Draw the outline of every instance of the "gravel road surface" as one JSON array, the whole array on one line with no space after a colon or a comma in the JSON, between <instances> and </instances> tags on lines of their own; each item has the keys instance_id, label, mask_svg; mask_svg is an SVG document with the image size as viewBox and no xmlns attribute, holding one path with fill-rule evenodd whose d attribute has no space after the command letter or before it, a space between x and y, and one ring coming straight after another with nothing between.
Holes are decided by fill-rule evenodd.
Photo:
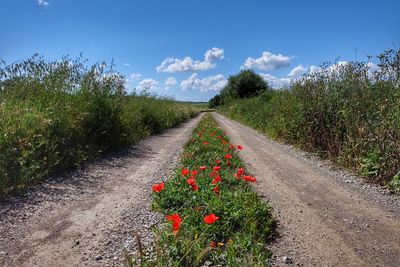
<instances>
[{"instance_id":1,"label":"gravel road surface","mask_svg":"<svg viewBox=\"0 0 400 267\"><path fill-rule=\"evenodd\" d=\"M53 178L37 186L20 196L14 197L0 204L0 266L115 266L122 265L122 251L124 247L129 248L136 245L132 233L137 230L145 244L152 241L150 228L158 223L161 215L150 211L151 195L151 185L169 176L176 166L182 146L186 142L202 115L201 115L162 134L150 137L127 150L113 154L62 177Z\"/></svg>"},{"instance_id":2,"label":"gravel road surface","mask_svg":"<svg viewBox=\"0 0 400 267\"><path fill-rule=\"evenodd\" d=\"M283 266L287 265L302 266L400 266L400 200L398 196L392 195L379 187L367 184L359 178L353 177L337 170L332 170L332 166L321 161L307 157L302 153L288 146L276 143L246 126L215 113L214 116L221 127L225 129L233 144L239 144L244 146L244 150L240 153L250 172L256 176L258 181L254 188L271 203L276 217L279 221L279 231L283 235L269 248L276 254L272 265Z\"/></svg>"}]
</instances>

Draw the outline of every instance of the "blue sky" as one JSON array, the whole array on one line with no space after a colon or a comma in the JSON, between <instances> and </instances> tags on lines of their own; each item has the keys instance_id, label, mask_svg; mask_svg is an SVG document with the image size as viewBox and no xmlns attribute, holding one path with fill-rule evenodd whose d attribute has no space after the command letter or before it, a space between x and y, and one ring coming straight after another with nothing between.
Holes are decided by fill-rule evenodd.
<instances>
[{"instance_id":1,"label":"blue sky","mask_svg":"<svg viewBox=\"0 0 400 267\"><path fill-rule=\"evenodd\" d=\"M127 1L77 0L0 0L0 21L1 25L0 58L9 63L30 57L36 52L48 59L58 59L65 54L76 58L80 53L91 62L114 59L116 69L127 77L128 88L148 89L156 94L173 96L179 100L206 101L221 89L230 75L239 72L241 68L251 68L261 75L272 85L278 87L292 78L307 72L326 61L336 61L367 60L367 55L377 55L387 49L400 47L400 0L362 1L302 1L232 0L228 1L160 0Z\"/></svg>"}]
</instances>

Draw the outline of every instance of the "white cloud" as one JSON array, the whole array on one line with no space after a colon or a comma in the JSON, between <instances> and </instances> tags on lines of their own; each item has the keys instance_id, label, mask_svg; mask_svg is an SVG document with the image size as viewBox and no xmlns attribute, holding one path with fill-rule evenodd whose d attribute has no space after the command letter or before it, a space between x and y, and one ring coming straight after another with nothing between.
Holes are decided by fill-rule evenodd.
<instances>
[{"instance_id":1,"label":"white cloud","mask_svg":"<svg viewBox=\"0 0 400 267\"><path fill-rule=\"evenodd\" d=\"M123 65L127 67L130 67L130 63L124 63Z\"/></svg>"},{"instance_id":2,"label":"white cloud","mask_svg":"<svg viewBox=\"0 0 400 267\"><path fill-rule=\"evenodd\" d=\"M300 65L292 69L290 73L287 76L291 78L297 78L299 77L307 71L307 69Z\"/></svg>"},{"instance_id":3,"label":"white cloud","mask_svg":"<svg viewBox=\"0 0 400 267\"><path fill-rule=\"evenodd\" d=\"M271 52L265 51L261 57L256 59L251 57L247 58L245 62L242 66L241 69L250 69L271 70L276 70L290 65L291 61L290 57L281 55L282 54L272 54Z\"/></svg>"},{"instance_id":4,"label":"white cloud","mask_svg":"<svg viewBox=\"0 0 400 267\"><path fill-rule=\"evenodd\" d=\"M49 1L45 0L37 0L38 5L43 6L48 6L49 5Z\"/></svg>"},{"instance_id":5,"label":"white cloud","mask_svg":"<svg viewBox=\"0 0 400 267\"><path fill-rule=\"evenodd\" d=\"M260 74L261 77L267 82L269 86L276 89L285 87L286 86L290 85L292 78L286 78L288 77L280 78L279 78L269 74Z\"/></svg>"},{"instance_id":6,"label":"white cloud","mask_svg":"<svg viewBox=\"0 0 400 267\"><path fill-rule=\"evenodd\" d=\"M126 80L127 83L137 82L137 81L141 80L142 76L141 74L137 73L131 73Z\"/></svg>"},{"instance_id":7,"label":"white cloud","mask_svg":"<svg viewBox=\"0 0 400 267\"><path fill-rule=\"evenodd\" d=\"M213 76L209 76L201 79L199 78L197 73L193 73L188 79L184 80L180 83L181 88L185 91L188 90L199 90L203 92L212 91L219 91L223 88L224 88L227 83L227 81L224 76L220 74Z\"/></svg>"},{"instance_id":8,"label":"white cloud","mask_svg":"<svg viewBox=\"0 0 400 267\"><path fill-rule=\"evenodd\" d=\"M172 86L176 84L177 84L177 80L173 77L168 77L165 82L165 85L168 86Z\"/></svg>"},{"instance_id":9,"label":"white cloud","mask_svg":"<svg viewBox=\"0 0 400 267\"><path fill-rule=\"evenodd\" d=\"M207 51L206 50L205 57L205 61L211 62L211 61L215 60L219 60L224 58L224 50L220 48L215 48L215 47L211 49Z\"/></svg>"},{"instance_id":10,"label":"white cloud","mask_svg":"<svg viewBox=\"0 0 400 267\"><path fill-rule=\"evenodd\" d=\"M170 87L175 85L176 83L177 85L177 80L173 77L168 77L165 82L165 87L166 85L165 89L167 90L171 88Z\"/></svg>"},{"instance_id":11,"label":"white cloud","mask_svg":"<svg viewBox=\"0 0 400 267\"><path fill-rule=\"evenodd\" d=\"M152 79L143 79L139 84L137 88L141 91L149 91L158 88L158 82L156 80Z\"/></svg>"},{"instance_id":12,"label":"white cloud","mask_svg":"<svg viewBox=\"0 0 400 267\"><path fill-rule=\"evenodd\" d=\"M309 72L311 74L318 73L322 71L322 67L317 66L313 65L311 67L310 65Z\"/></svg>"},{"instance_id":13,"label":"white cloud","mask_svg":"<svg viewBox=\"0 0 400 267\"><path fill-rule=\"evenodd\" d=\"M213 48L206 51L204 57L204 61L194 60L190 57L185 57L184 59L172 58L167 58L156 68L157 72L165 72L172 73L190 71L198 72L201 71L205 71L216 67L216 64L212 62L224 58L224 50L220 48Z\"/></svg>"}]
</instances>

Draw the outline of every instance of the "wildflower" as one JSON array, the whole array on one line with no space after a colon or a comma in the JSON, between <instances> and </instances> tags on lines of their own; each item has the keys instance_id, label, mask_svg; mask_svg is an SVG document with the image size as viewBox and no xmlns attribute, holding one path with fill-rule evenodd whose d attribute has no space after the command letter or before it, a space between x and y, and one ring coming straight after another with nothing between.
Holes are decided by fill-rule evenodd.
<instances>
[{"instance_id":1,"label":"wildflower","mask_svg":"<svg viewBox=\"0 0 400 267\"><path fill-rule=\"evenodd\" d=\"M197 191L199 188L197 184L193 184L192 186L191 184L191 187L193 191Z\"/></svg>"},{"instance_id":2,"label":"wildflower","mask_svg":"<svg viewBox=\"0 0 400 267\"><path fill-rule=\"evenodd\" d=\"M213 171L210 173L210 177L213 178L216 176L218 176L218 171Z\"/></svg>"},{"instance_id":3,"label":"wildflower","mask_svg":"<svg viewBox=\"0 0 400 267\"><path fill-rule=\"evenodd\" d=\"M189 174L189 170L185 168L182 168L181 173L182 176L187 176Z\"/></svg>"},{"instance_id":4,"label":"wildflower","mask_svg":"<svg viewBox=\"0 0 400 267\"><path fill-rule=\"evenodd\" d=\"M164 182L161 182L161 183L153 185L152 188L153 191L157 193L160 193L164 188Z\"/></svg>"},{"instance_id":5,"label":"wildflower","mask_svg":"<svg viewBox=\"0 0 400 267\"><path fill-rule=\"evenodd\" d=\"M246 181L251 182L256 182L256 178L254 177L245 175L244 177L243 175L243 179Z\"/></svg>"},{"instance_id":6,"label":"wildflower","mask_svg":"<svg viewBox=\"0 0 400 267\"><path fill-rule=\"evenodd\" d=\"M243 147L241 145L237 145L237 149L239 150L243 150Z\"/></svg>"},{"instance_id":7,"label":"wildflower","mask_svg":"<svg viewBox=\"0 0 400 267\"><path fill-rule=\"evenodd\" d=\"M230 148L233 149L236 147L232 144L230 144Z\"/></svg>"},{"instance_id":8,"label":"wildflower","mask_svg":"<svg viewBox=\"0 0 400 267\"><path fill-rule=\"evenodd\" d=\"M203 219L206 224L212 224L220 218L213 213L211 214L210 214L204 217Z\"/></svg>"},{"instance_id":9,"label":"wildflower","mask_svg":"<svg viewBox=\"0 0 400 267\"><path fill-rule=\"evenodd\" d=\"M222 181L222 178L219 176L218 176L213 179L212 184L215 184Z\"/></svg>"},{"instance_id":10,"label":"wildflower","mask_svg":"<svg viewBox=\"0 0 400 267\"><path fill-rule=\"evenodd\" d=\"M193 175L191 176L195 176L199 173L198 172L197 170L193 170L191 174Z\"/></svg>"},{"instance_id":11,"label":"wildflower","mask_svg":"<svg viewBox=\"0 0 400 267\"><path fill-rule=\"evenodd\" d=\"M207 141L203 141L203 145L207 145L209 143Z\"/></svg>"},{"instance_id":12,"label":"wildflower","mask_svg":"<svg viewBox=\"0 0 400 267\"><path fill-rule=\"evenodd\" d=\"M187 184L191 186L195 185L196 181L194 178L190 177L191 178L187 179Z\"/></svg>"},{"instance_id":13,"label":"wildflower","mask_svg":"<svg viewBox=\"0 0 400 267\"><path fill-rule=\"evenodd\" d=\"M228 160L226 163L227 166L230 166L231 164L230 160L229 162Z\"/></svg>"},{"instance_id":14,"label":"wildflower","mask_svg":"<svg viewBox=\"0 0 400 267\"><path fill-rule=\"evenodd\" d=\"M218 158L216 161L217 164L221 164L221 162Z\"/></svg>"},{"instance_id":15,"label":"wildflower","mask_svg":"<svg viewBox=\"0 0 400 267\"><path fill-rule=\"evenodd\" d=\"M206 168L206 166L201 166L200 169L202 171L204 171Z\"/></svg>"},{"instance_id":16,"label":"wildflower","mask_svg":"<svg viewBox=\"0 0 400 267\"><path fill-rule=\"evenodd\" d=\"M231 154L227 154L223 157L225 157L225 159L232 159L232 155Z\"/></svg>"},{"instance_id":17,"label":"wildflower","mask_svg":"<svg viewBox=\"0 0 400 267\"><path fill-rule=\"evenodd\" d=\"M181 222L182 221L180 215L176 213L177 214L167 215L166 218L167 220L172 222L172 225L173 233L176 235L179 230Z\"/></svg>"},{"instance_id":18,"label":"wildflower","mask_svg":"<svg viewBox=\"0 0 400 267\"><path fill-rule=\"evenodd\" d=\"M219 166L214 166L213 169L213 171L219 171L221 167Z\"/></svg>"},{"instance_id":19,"label":"wildflower","mask_svg":"<svg viewBox=\"0 0 400 267\"><path fill-rule=\"evenodd\" d=\"M213 241L210 243L210 247L215 248L217 247L217 242Z\"/></svg>"},{"instance_id":20,"label":"wildflower","mask_svg":"<svg viewBox=\"0 0 400 267\"><path fill-rule=\"evenodd\" d=\"M244 168L240 168L236 171L238 172L233 176L235 176L237 180L240 180L245 171Z\"/></svg>"},{"instance_id":21,"label":"wildflower","mask_svg":"<svg viewBox=\"0 0 400 267\"><path fill-rule=\"evenodd\" d=\"M220 194L220 190L218 186L216 186L213 188L213 192L216 194Z\"/></svg>"}]
</instances>

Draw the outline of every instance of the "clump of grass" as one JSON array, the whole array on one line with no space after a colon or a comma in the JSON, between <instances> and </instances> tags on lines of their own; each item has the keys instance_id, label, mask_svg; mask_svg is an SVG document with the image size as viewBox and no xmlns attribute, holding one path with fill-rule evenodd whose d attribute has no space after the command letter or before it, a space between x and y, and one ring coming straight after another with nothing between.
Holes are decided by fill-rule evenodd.
<instances>
[{"instance_id":1,"label":"clump of grass","mask_svg":"<svg viewBox=\"0 0 400 267\"><path fill-rule=\"evenodd\" d=\"M245 179L254 181L252 177L244 174L237 176L238 169L245 166L236 154L237 146L230 145L229 141L223 130L219 128L211 116L207 114L195 129L189 142L185 145L180 167L176 171L172 178L154 187L154 197L153 208L167 216L173 215L178 216L182 220L178 223L178 231L167 219L165 224L155 232L158 237L157 245L157 255L139 263L143 266L202 266L207 262L213 266L265 266L270 255L265 246L267 241L271 236L275 225L271 215L271 208L254 193ZM219 218L210 224L205 223L205 216L213 214ZM219 170L213 172L213 166L219 166Z\"/></svg>"},{"instance_id":2,"label":"clump of grass","mask_svg":"<svg viewBox=\"0 0 400 267\"><path fill-rule=\"evenodd\" d=\"M294 144L306 150L318 153L322 157L330 159L344 166L351 168L372 181L382 184L386 184L393 179L400 169L400 50L389 50L378 57L380 61L378 65L379 70L375 71L370 70L368 64L361 62L351 62L347 64L323 65L321 71L304 77L286 89L269 91L258 97L246 99L239 99L225 105L219 110L228 116L253 127L273 138Z\"/></svg>"},{"instance_id":3,"label":"clump of grass","mask_svg":"<svg viewBox=\"0 0 400 267\"><path fill-rule=\"evenodd\" d=\"M102 62L88 67L85 61L80 58L73 60L67 57L58 61L48 62L36 55L30 59L10 65L0 64L0 198L10 193L22 190L38 182L55 173L72 168L101 155L110 150L134 143L150 134L160 132L194 115L196 111L191 105L144 94L126 94L124 77Z\"/></svg>"}]
</instances>

